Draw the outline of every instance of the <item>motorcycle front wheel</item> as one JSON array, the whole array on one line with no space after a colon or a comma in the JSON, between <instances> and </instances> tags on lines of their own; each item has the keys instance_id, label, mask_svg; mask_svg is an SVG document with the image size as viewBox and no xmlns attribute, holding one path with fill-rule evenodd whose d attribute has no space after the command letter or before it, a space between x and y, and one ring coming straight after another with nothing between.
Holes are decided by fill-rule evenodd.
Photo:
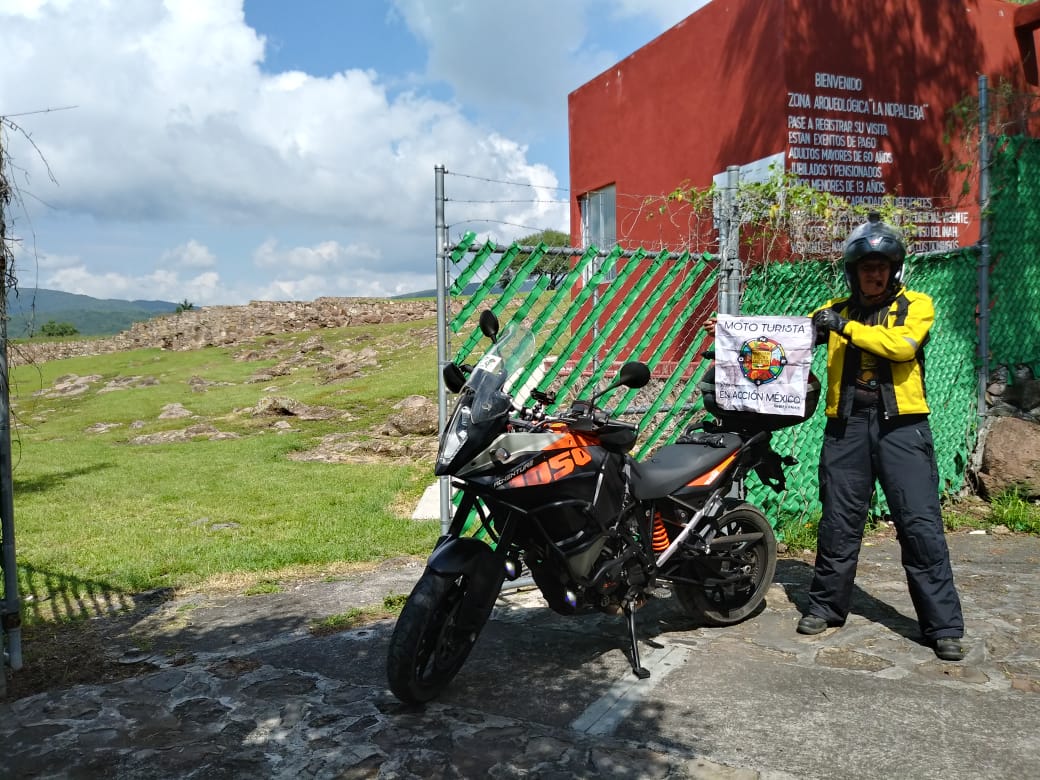
<instances>
[{"instance_id":1,"label":"motorcycle front wheel","mask_svg":"<svg viewBox=\"0 0 1040 780\"><path fill-rule=\"evenodd\" d=\"M685 612L713 626L727 626L742 622L758 608L772 582L776 566L776 540L771 525L758 509L748 504L742 504L724 513L718 520L716 539L721 542L710 555L684 562L682 569L682 578L703 581L706 576L724 578L739 574L735 581L719 584L676 581L673 590ZM743 542L730 546L724 543L725 536L760 533L762 538L752 542Z\"/></svg>"},{"instance_id":2,"label":"motorcycle front wheel","mask_svg":"<svg viewBox=\"0 0 1040 780\"><path fill-rule=\"evenodd\" d=\"M427 570L415 585L400 614L390 640L387 667L389 687L396 697L407 704L420 704L435 698L454 678L467 658L490 614L490 610L463 626L461 618L471 578L463 574L445 575Z\"/></svg>"}]
</instances>

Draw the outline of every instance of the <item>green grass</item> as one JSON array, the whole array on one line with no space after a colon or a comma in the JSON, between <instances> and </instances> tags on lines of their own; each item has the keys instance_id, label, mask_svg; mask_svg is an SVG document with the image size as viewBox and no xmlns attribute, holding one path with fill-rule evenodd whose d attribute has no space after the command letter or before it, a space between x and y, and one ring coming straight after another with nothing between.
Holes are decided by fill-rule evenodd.
<instances>
[{"instance_id":1,"label":"green grass","mask_svg":"<svg viewBox=\"0 0 1040 780\"><path fill-rule=\"evenodd\" d=\"M977 507L975 512L960 511L957 500L948 501L943 508L943 523L945 531L953 533L974 530L986 530L1002 526L1013 532L1040 535L1040 504L1030 502L1017 490L1009 490L994 498L988 505L981 504L985 511L980 514ZM782 518L778 525L777 532L778 539L786 543L792 551L817 550L817 533L820 518L818 514L811 518L797 517ZM870 517L865 528L865 535L869 535L882 527L876 517Z\"/></svg>"},{"instance_id":2,"label":"green grass","mask_svg":"<svg viewBox=\"0 0 1040 780\"><path fill-rule=\"evenodd\" d=\"M388 594L383 601L382 609L372 608L351 608L347 612L312 621L309 630L312 635L323 636L351 629L358 625L367 624L377 620L399 615L407 598L406 594Z\"/></svg>"},{"instance_id":3,"label":"green grass","mask_svg":"<svg viewBox=\"0 0 1040 780\"><path fill-rule=\"evenodd\" d=\"M1040 534L1040 506L1031 503L1021 496L1020 491L1016 489L1012 489L1003 493L991 502L992 518L994 523L1002 525L1015 532L1022 532L1034 534Z\"/></svg>"},{"instance_id":4,"label":"green grass","mask_svg":"<svg viewBox=\"0 0 1040 780\"><path fill-rule=\"evenodd\" d=\"M992 525L992 521L988 518L983 518L976 516L955 511L952 511L943 513L943 519L944 529L948 532L955 532L975 530L984 530L988 528Z\"/></svg>"},{"instance_id":5,"label":"green grass","mask_svg":"<svg viewBox=\"0 0 1040 780\"><path fill-rule=\"evenodd\" d=\"M777 530L778 539L785 543L791 552L799 552L803 550L817 550L817 534L819 519L818 513L815 517L807 519L793 517L782 519Z\"/></svg>"},{"instance_id":6,"label":"green grass","mask_svg":"<svg viewBox=\"0 0 1040 780\"><path fill-rule=\"evenodd\" d=\"M325 364L346 350L374 349L379 361L356 377L329 383L319 366L300 366L285 376L258 383L249 381L258 370L300 354L298 346L310 333L264 339L255 348L279 352L263 362L235 360L248 350L242 347L173 352L147 349L16 367L12 372L15 537L20 583L28 619L90 611L91 602L110 603L120 595L160 588L192 588L228 576L251 578L259 588L285 571L324 572L335 565L429 552L440 529L437 522L413 522L409 515L423 489L433 481L431 463L336 464L290 460L291 453L311 449L328 432L369 438L399 400L413 393L436 397L435 346L416 348L417 334L432 322L318 331L327 347L319 358ZM249 413L262 398L284 397L349 413L351 418L311 422L289 417L290 433L272 427L276 419ZM135 437L204 423L239 438L159 444L131 444ZM47 398L36 393L52 388L57 378L71 374L102 377L80 396ZM195 418L158 420L164 405L180 402ZM140 386L101 393L109 381L130 377L148 378ZM195 393L188 382L193 376L220 383ZM87 432L96 422L116 425L103 433Z\"/></svg>"}]
</instances>

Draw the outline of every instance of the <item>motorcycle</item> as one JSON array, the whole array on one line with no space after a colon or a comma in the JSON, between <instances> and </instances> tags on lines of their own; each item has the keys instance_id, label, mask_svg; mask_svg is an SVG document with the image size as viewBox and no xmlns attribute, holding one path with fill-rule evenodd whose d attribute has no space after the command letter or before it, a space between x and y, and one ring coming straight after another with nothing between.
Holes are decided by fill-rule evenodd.
<instances>
[{"instance_id":1,"label":"motorcycle","mask_svg":"<svg viewBox=\"0 0 1040 780\"><path fill-rule=\"evenodd\" d=\"M621 615L627 620L630 664L638 679L650 676L640 661L635 615L659 587L669 587L684 612L709 626L729 626L745 620L760 607L777 567L774 530L760 509L746 501L745 478L752 472L778 492L785 488L784 468L797 462L774 451L770 442L774 430L808 419L819 400L820 382L811 376L804 418L727 412L715 403L712 367L699 384L706 408L716 418L693 425L674 444L663 446L641 463L628 454L638 438L638 426L614 418L596 402L618 387L641 388L652 378L645 363L627 362L609 386L557 415L545 412L557 402L553 392L532 390L533 406L518 406L505 385L535 354L534 334L522 327L508 327L501 333L494 313L483 311L479 325L493 345L474 367L447 364L443 371L446 386L459 396L440 439L434 473L449 476L460 497L449 527L438 540L397 621L389 643L387 666L389 688L403 703L416 704L434 699L458 674L488 619L504 582L528 573L551 609L566 616L597 611Z\"/></svg>"}]
</instances>

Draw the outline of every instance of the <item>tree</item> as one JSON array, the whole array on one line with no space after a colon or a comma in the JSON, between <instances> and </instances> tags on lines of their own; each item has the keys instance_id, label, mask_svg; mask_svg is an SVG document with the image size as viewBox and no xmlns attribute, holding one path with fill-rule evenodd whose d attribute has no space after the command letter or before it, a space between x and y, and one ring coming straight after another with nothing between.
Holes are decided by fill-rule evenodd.
<instances>
[{"instance_id":1,"label":"tree","mask_svg":"<svg viewBox=\"0 0 1040 780\"><path fill-rule=\"evenodd\" d=\"M190 311L194 309L194 304L185 299L177 305L176 309L176 313L179 314L183 312Z\"/></svg>"},{"instance_id":2,"label":"tree","mask_svg":"<svg viewBox=\"0 0 1040 780\"><path fill-rule=\"evenodd\" d=\"M79 332L72 323L64 322L59 323L51 319L40 328L40 335L48 337L64 337L78 335Z\"/></svg>"},{"instance_id":3,"label":"tree","mask_svg":"<svg viewBox=\"0 0 1040 780\"><path fill-rule=\"evenodd\" d=\"M570 256L565 254L547 254L542 256L536 265L532 273L534 277L544 276L549 278L549 290L555 290L571 269ZM570 234L556 230L548 229L519 238L516 243L522 246L536 246L541 243L545 243L548 247L568 247L570 243ZM521 252L513 260L502 278L501 283L503 287L509 284L513 277L530 258L531 252Z\"/></svg>"}]
</instances>

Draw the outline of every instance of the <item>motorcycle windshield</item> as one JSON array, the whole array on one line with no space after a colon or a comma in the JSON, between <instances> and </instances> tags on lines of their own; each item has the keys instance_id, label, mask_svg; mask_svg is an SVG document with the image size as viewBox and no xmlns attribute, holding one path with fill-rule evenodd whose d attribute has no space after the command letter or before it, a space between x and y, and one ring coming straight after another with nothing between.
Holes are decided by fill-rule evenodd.
<instances>
[{"instance_id":1,"label":"motorcycle windshield","mask_svg":"<svg viewBox=\"0 0 1040 780\"><path fill-rule=\"evenodd\" d=\"M512 398L504 390L507 380L526 366L534 357L536 350L534 335L528 328L510 326L505 329L498 340L476 365L466 384L472 392L471 410L472 420L475 424L496 418L508 413L511 407Z\"/></svg>"},{"instance_id":2,"label":"motorcycle windshield","mask_svg":"<svg viewBox=\"0 0 1040 780\"><path fill-rule=\"evenodd\" d=\"M506 381L530 361L535 353L535 341L532 333L526 329L509 327L505 329L496 343L479 361L461 390L453 412L442 434L435 469L437 476L454 473L486 447L503 428L512 409L512 397L505 391Z\"/></svg>"}]
</instances>

